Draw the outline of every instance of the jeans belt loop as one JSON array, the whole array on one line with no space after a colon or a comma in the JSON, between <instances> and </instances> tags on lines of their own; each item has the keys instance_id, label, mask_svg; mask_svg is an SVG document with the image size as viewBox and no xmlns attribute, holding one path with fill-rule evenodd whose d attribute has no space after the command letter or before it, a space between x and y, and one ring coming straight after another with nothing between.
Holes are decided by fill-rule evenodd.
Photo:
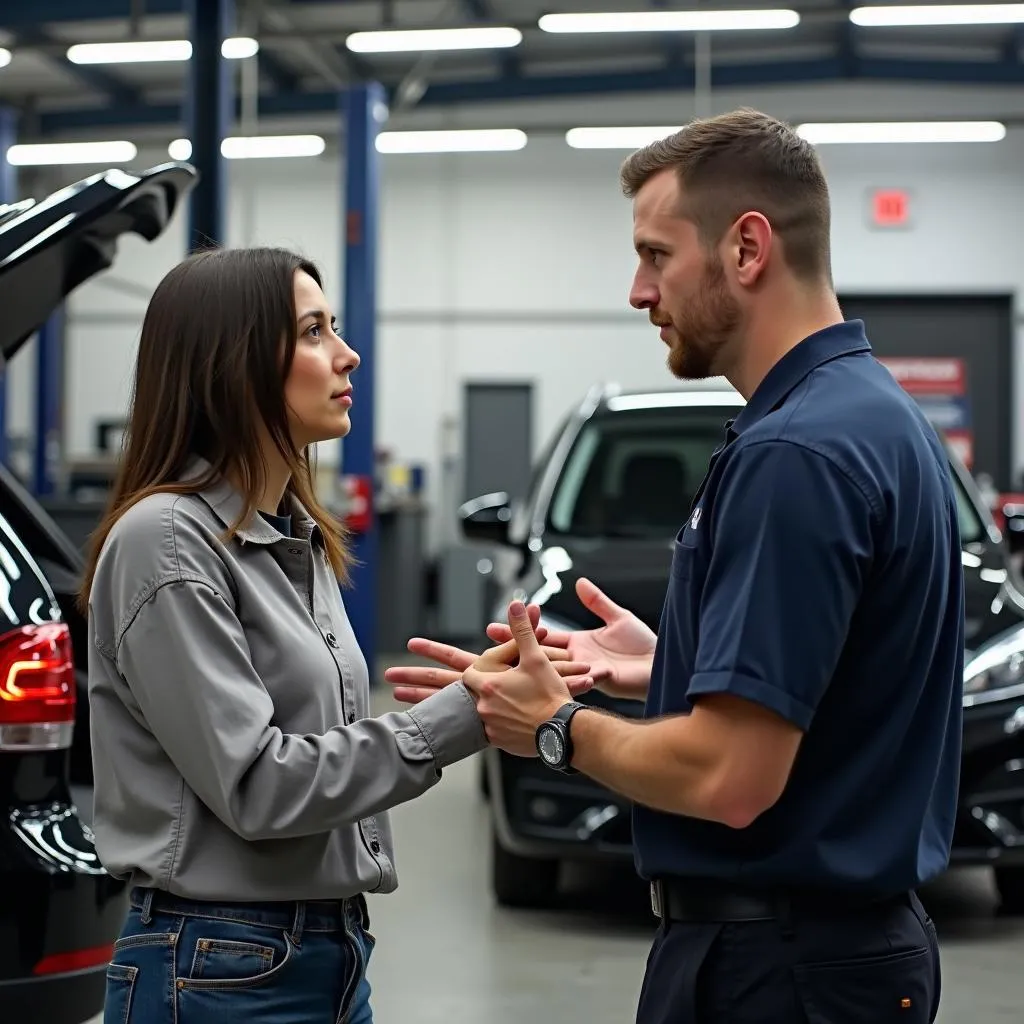
<instances>
[{"instance_id":1,"label":"jeans belt loop","mask_svg":"<svg viewBox=\"0 0 1024 1024\"><path fill-rule=\"evenodd\" d=\"M155 891L151 886L145 890L141 906L141 923L148 926L152 920L152 907Z\"/></svg>"},{"instance_id":2,"label":"jeans belt loop","mask_svg":"<svg viewBox=\"0 0 1024 1024\"><path fill-rule=\"evenodd\" d=\"M306 905L305 901L300 900L296 902L294 919L291 932L291 937L295 946L301 946L302 934L304 926L306 913Z\"/></svg>"}]
</instances>

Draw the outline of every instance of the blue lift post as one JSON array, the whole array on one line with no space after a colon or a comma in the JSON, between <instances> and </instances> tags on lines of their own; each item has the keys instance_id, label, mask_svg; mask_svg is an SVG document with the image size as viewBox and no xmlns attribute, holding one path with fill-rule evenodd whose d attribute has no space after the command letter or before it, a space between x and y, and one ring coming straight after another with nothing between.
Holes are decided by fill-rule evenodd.
<instances>
[{"instance_id":1,"label":"blue lift post","mask_svg":"<svg viewBox=\"0 0 1024 1024\"><path fill-rule=\"evenodd\" d=\"M361 363L355 375L351 433L342 441L342 474L368 477L372 489L375 477L375 364L377 281L378 196L379 172L376 137L387 110L385 89L379 83L369 82L353 86L342 98L342 137L346 139L345 165L344 288L343 322L346 340L360 356ZM356 638L369 666L371 682L375 681L378 541L377 515L372 511L367 530L353 535L353 553L357 562L352 573L352 595L346 606Z\"/></svg>"},{"instance_id":2,"label":"blue lift post","mask_svg":"<svg viewBox=\"0 0 1024 1024\"><path fill-rule=\"evenodd\" d=\"M228 61L223 58L221 50L223 40L228 37L234 22L234 0L187 0L192 49L184 120L192 146L191 162L199 171L199 179L190 196L188 252L222 246L225 240L226 202L226 170L220 142L229 134L234 112L232 78Z\"/></svg>"},{"instance_id":3,"label":"blue lift post","mask_svg":"<svg viewBox=\"0 0 1024 1024\"><path fill-rule=\"evenodd\" d=\"M17 126L17 112L10 108L0 106L0 205L5 205L18 200L16 170L7 159L7 150L16 142ZM0 463L7 465L9 460L6 401L7 389L6 368L0 358Z\"/></svg>"}]
</instances>

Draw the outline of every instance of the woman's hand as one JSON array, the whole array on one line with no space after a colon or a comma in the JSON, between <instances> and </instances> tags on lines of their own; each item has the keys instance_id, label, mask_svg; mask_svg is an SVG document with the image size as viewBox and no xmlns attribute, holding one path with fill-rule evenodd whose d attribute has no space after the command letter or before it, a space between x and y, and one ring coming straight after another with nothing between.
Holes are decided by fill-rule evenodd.
<instances>
[{"instance_id":1,"label":"woman's hand","mask_svg":"<svg viewBox=\"0 0 1024 1024\"><path fill-rule=\"evenodd\" d=\"M493 648L478 654L425 638L415 637L408 641L407 648L412 653L438 663L447 668L437 668L425 666L395 666L385 670L384 679L394 686L395 699L404 703L416 704L453 682L460 680L464 671L485 657L493 669L499 663L511 668L516 661L510 630L500 650ZM593 684L588 665L576 659L564 645L544 645L542 649L554 664L559 675L564 678L572 695L577 696L592 688ZM548 630L536 627L540 616L540 606L529 605L527 609L538 639L544 641Z\"/></svg>"},{"instance_id":2,"label":"woman's hand","mask_svg":"<svg viewBox=\"0 0 1024 1024\"><path fill-rule=\"evenodd\" d=\"M645 700L648 689L657 636L636 616L614 602L589 579L581 578L576 583L577 596L588 610L604 621L605 625L590 630L568 631L548 631L544 637L544 650L561 649L572 659L589 664L595 688L612 696L628 699ZM487 632L489 638L497 643L506 643L513 635L508 624L495 622L489 625Z\"/></svg>"}]
</instances>

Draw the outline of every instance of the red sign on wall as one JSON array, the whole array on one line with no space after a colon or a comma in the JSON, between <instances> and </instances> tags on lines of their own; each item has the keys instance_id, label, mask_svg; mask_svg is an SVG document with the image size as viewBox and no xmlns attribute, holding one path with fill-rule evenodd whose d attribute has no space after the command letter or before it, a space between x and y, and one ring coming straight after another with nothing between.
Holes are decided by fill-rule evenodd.
<instances>
[{"instance_id":1,"label":"red sign on wall","mask_svg":"<svg viewBox=\"0 0 1024 1024\"><path fill-rule=\"evenodd\" d=\"M885 228L908 227L910 219L910 201L909 194L903 189L878 189L872 193L872 220L875 226Z\"/></svg>"}]
</instances>

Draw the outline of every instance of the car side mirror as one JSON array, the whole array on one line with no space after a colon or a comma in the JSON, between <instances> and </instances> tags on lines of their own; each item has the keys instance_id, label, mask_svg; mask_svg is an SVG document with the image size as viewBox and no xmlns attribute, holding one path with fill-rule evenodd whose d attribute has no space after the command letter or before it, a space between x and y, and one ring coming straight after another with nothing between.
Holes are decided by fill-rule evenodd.
<instances>
[{"instance_id":1,"label":"car side mirror","mask_svg":"<svg viewBox=\"0 0 1024 1024\"><path fill-rule=\"evenodd\" d=\"M1009 551L1013 554L1019 554L1024 553L1024 504L1016 502L1005 502L1001 509L1004 522L1004 533Z\"/></svg>"},{"instance_id":2,"label":"car side mirror","mask_svg":"<svg viewBox=\"0 0 1024 1024\"><path fill-rule=\"evenodd\" d=\"M458 514L463 536L467 539L499 544L507 544L509 525L512 515L510 498L506 492L493 492L470 500L459 507Z\"/></svg>"}]
</instances>

